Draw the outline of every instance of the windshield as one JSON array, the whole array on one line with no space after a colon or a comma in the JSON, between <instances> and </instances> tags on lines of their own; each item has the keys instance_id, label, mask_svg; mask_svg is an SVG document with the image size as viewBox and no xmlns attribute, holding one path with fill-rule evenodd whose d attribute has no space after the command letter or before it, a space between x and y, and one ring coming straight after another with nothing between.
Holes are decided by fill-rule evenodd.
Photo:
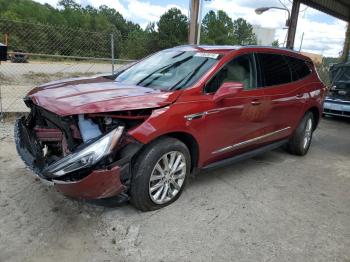
<instances>
[{"instance_id":1,"label":"windshield","mask_svg":"<svg viewBox=\"0 0 350 262\"><path fill-rule=\"evenodd\" d=\"M143 60L122 72L116 77L115 81L125 84L137 85L145 87L149 87L162 90L176 90L185 88L190 86L193 84L218 61L220 57L218 54L197 52L193 51L166 50L157 53Z\"/></svg>"}]
</instances>

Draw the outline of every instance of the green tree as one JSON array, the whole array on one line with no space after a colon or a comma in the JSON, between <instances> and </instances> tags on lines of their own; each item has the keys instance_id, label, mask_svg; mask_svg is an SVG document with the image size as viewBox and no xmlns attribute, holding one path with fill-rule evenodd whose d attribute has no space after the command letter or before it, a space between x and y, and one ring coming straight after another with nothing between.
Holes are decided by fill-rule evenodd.
<instances>
[{"instance_id":1,"label":"green tree","mask_svg":"<svg viewBox=\"0 0 350 262\"><path fill-rule=\"evenodd\" d=\"M279 45L279 40L277 39L273 41L271 45L274 47L279 47L280 43Z\"/></svg>"},{"instance_id":2,"label":"green tree","mask_svg":"<svg viewBox=\"0 0 350 262\"><path fill-rule=\"evenodd\" d=\"M158 28L158 32L159 48L162 49L167 48L186 43L188 34L188 20L186 16L180 10L176 8L172 8L163 14L157 24Z\"/></svg>"},{"instance_id":3,"label":"green tree","mask_svg":"<svg viewBox=\"0 0 350 262\"><path fill-rule=\"evenodd\" d=\"M209 11L203 19L201 29L201 43L208 44L234 44L233 25L232 20L224 11L220 10L216 13L213 11Z\"/></svg>"},{"instance_id":4,"label":"green tree","mask_svg":"<svg viewBox=\"0 0 350 262\"><path fill-rule=\"evenodd\" d=\"M158 33L156 29L155 28L156 26L154 22L148 24L145 30L146 34L146 41L147 41L146 45L148 52L148 54L150 54L160 50L160 48L158 38Z\"/></svg>"},{"instance_id":5,"label":"green tree","mask_svg":"<svg viewBox=\"0 0 350 262\"><path fill-rule=\"evenodd\" d=\"M64 7L66 9L71 9L80 10L81 8L82 7L73 0L62 0L58 2L58 6Z\"/></svg>"},{"instance_id":6,"label":"green tree","mask_svg":"<svg viewBox=\"0 0 350 262\"><path fill-rule=\"evenodd\" d=\"M90 5L83 7L74 0L59 0L59 8L55 8L47 4L44 5L30 0L0 0L0 17L12 20L20 20L25 22L14 23L10 21L0 20L0 35L7 31L10 36L10 50L20 49L28 52L50 54L77 56L110 57L110 33L115 34L115 56L119 57L137 59L159 50L187 43L188 33L188 19L179 9L173 8L162 15L157 23L150 23L144 30L137 24L127 20L116 10L105 5L95 8ZM230 44L245 43L252 44L254 40L251 26L243 19L234 21L223 11L214 12L210 11L203 20L202 35L202 42L208 44Z\"/></svg>"},{"instance_id":7,"label":"green tree","mask_svg":"<svg viewBox=\"0 0 350 262\"><path fill-rule=\"evenodd\" d=\"M110 34L114 33L117 39L115 52L116 56L120 55L123 43L134 30L141 29L139 25L125 20L122 15L114 9L103 6L97 9L91 6L83 7L73 0L63 0L59 2L60 8L55 8L47 4L43 5L31 0L0 0L0 18L11 20L19 20L24 22L13 23L12 21L0 20L0 34L9 33L10 39L9 50L19 49L31 52L64 55L91 56L106 57L110 57Z\"/></svg>"},{"instance_id":8,"label":"green tree","mask_svg":"<svg viewBox=\"0 0 350 262\"><path fill-rule=\"evenodd\" d=\"M215 13L214 11L209 11L205 16L202 22L201 33L201 43L208 44L216 44L220 45L225 44L249 45L253 45L257 43L256 35L253 33L253 29L252 25L248 23L245 19L239 18L233 21L223 10L220 10Z\"/></svg>"},{"instance_id":9,"label":"green tree","mask_svg":"<svg viewBox=\"0 0 350 262\"><path fill-rule=\"evenodd\" d=\"M123 58L134 59L139 59L143 57L147 54L148 54L147 43L147 33L141 29L136 29L129 34L122 47L122 56Z\"/></svg>"},{"instance_id":10,"label":"green tree","mask_svg":"<svg viewBox=\"0 0 350 262\"><path fill-rule=\"evenodd\" d=\"M235 41L235 44L242 45L256 45L257 43L257 39L254 33L253 32L253 28L251 24L249 24L246 20L242 18L239 18L233 22L233 33Z\"/></svg>"}]
</instances>

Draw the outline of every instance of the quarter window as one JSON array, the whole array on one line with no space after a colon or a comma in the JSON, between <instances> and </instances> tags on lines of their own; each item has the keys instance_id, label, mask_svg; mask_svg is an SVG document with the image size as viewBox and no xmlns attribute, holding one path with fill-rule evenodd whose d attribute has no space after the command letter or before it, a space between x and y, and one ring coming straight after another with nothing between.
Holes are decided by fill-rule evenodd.
<instances>
[{"instance_id":1,"label":"quarter window","mask_svg":"<svg viewBox=\"0 0 350 262\"><path fill-rule=\"evenodd\" d=\"M289 83L292 81L290 69L288 64L286 60L282 55L272 54L263 54L259 53L257 56L259 60L262 76L262 81L263 86L271 86L284 84Z\"/></svg>"},{"instance_id":2,"label":"quarter window","mask_svg":"<svg viewBox=\"0 0 350 262\"><path fill-rule=\"evenodd\" d=\"M301 79L307 76L311 73L310 67L308 65L306 61L296 58L290 57L286 57L288 62L290 66L292 71L292 75L293 81L296 81Z\"/></svg>"}]
</instances>

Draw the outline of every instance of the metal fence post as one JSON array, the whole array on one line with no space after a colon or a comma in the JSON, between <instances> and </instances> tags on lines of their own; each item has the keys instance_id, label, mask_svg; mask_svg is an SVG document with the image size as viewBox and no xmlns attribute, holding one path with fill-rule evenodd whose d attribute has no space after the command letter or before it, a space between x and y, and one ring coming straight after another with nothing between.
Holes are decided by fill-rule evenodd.
<instances>
[{"instance_id":1,"label":"metal fence post","mask_svg":"<svg viewBox=\"0 0 350 262\"><path fill-rule=\"evenodd\" d=\"M1 90L2 92L1 87L1 83L0 85L0 121L2 121L3 115L2 100L2 95Z\"/></svg>"},{"instance_id":2,"label":"metal fence post","mask_svg":"<svg viewBox=\"0 0 350 262\"><path fill-rule=\"evenodd\" d=\"M0 82L0 121L4 120L3 119L3 115L2 100L2 93L1 86L2 86ZM0 62L0 67L1 65L1 60Z\"/></svg>"},{"instance_id":3,"label":"metal fence post","mask_svg":"<svg viewBox=\"0 0 350 262\"><path fill-rule=\"evenodd\" d=\"M112 69L112 75L114 75L114 35L115 34L111 33L111 53Z\"/></svg>"}]
</instances>

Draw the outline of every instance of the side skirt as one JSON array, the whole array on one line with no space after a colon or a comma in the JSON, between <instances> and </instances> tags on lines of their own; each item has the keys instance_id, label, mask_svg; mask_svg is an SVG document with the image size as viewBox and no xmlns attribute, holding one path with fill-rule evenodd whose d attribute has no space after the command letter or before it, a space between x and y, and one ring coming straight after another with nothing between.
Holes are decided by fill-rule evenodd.
<instances>
[{"instance_id":1,"label":"side skirt","mask_svg":"<svg viewBox=\"0 0 350 262\"><path fill-rule=\"evenodd\" d=\"M257 155L259 155L263 153L280 147L288 142L288 138L280 141L264 146L258 148L238 155L215 162L203 167L201 170L203 171L207 171L215 169L221 167L227 166L240 161L251 158Z\"/></svg>"}]
</instances>

